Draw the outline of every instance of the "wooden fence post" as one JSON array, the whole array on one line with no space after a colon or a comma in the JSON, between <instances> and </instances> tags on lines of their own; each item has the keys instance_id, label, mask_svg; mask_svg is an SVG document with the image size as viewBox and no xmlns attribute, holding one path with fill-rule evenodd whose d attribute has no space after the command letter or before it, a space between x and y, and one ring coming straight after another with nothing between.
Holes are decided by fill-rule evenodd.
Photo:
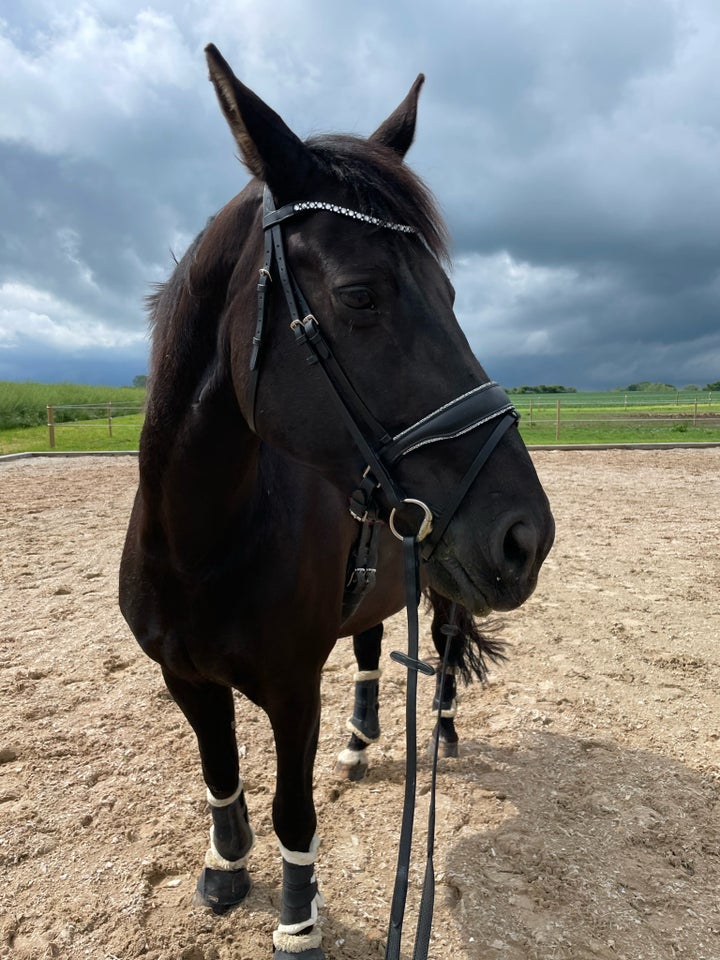
<instances>
[{"instance_id":1,"label":"wooden fence post","mask_svg":"<svg viewBox=\"0 0 720 960\"><path fill-rule=\"evenodd\" d=\"M559 441L560 437L561 410L561 402L559 398L557 401L556 428L556 441Z\"/></svg>"},{"instance_id":2,"label":"wooden fence post","mask_svg":"<svg viewBox=\"0 0 720 960\"><path fill-rule=\"evenodd\" d=\"M51 405L47 405L47 409L49 438L49 444L50 448L55 448L55 435L54 412L54 407Z\"/></svg>"},{"instance_id":3,"label":"wooden fence post","mask_svg":"<svg viewBox=\"0 0 720 960\"><path fill-rule=\"evenodd\" d=\"M693 425L696 426L697 424L698 402L696 398L694 405L694 410Z\"/></svg>"},{"instance_id":4,"label":"wooden fence post","mask_svg":"<svg viewBox=\"0 0 720 960\"><path fill-rule=\"evenodd\" d=\"M112 402L108 402L107 409L108 429L109 436L111 439L113 435L112 430Z\"/></svg>"},{"instance_id":5,"label":"wooden fence post","mask_svg":"<svg viewBox=\"0 0 720 960\"><path fill-rule=\"evenodd\" d=\"M533 424L533 406L532 397L530 397L530 425L532 428Z\"/></svg>"}]
</instances>

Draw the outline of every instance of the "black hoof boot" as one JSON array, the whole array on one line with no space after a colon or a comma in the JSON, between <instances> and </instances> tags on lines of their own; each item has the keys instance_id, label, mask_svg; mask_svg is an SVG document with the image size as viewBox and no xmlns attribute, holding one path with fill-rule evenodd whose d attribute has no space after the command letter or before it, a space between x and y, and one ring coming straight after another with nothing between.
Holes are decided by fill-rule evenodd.
<instances>
[{"instance_id":1,"label":"black hoof boot","mask_svg":"<svg viewBox=\"0 0 720 960\"><path fill-rule=\"evenodd\" d=\"M274 960L326 960L321 944L322 938L320 928L316 924L318 907L324 905L319 891L313 862L298 863L286 858L314 860L319 841L314 837L308 852L293 852L281 847L283 859L283 876L280 924L273 934Z\"/></svg>"},{"instance_id":2,"label":"black hoof boot","mask_svg":"<svg viewBox=\"0 0 720 960\"><path fill-rule=\"evenodd\" d=\"M250 891L251 881L245 863L254 842L241 782L234 796L226 800L218 800L208 791L208 797L213 821L210 848L206 856L205 866L199 878L193 903L211 908L216 914L223 914L243 901Z\"/></svg>"},{"instance_id":3,"label":"black hoof boot","mask_svg":"<svg viewBox=\"0 0 720 960\"><path fill-rule=\"evenodd\" d=\"M232 871L221 870L205 867L200 876L193 901L194 905L209 907L215 914L222 915L245 900L251 888L251 881L248 871L243 868Z\"/></svg>"},{"instance_id":4,"label":"black hoof boot","mask_svg":"<svg viewBox=\"0 0 720 960\"><path fill-rule=\"evenodd\" d=\"M354 690L355 696L353 714L348 723L348 731L359 736L366 743L373 742L380 737L379 708L379 678L355 681Z\"/></svg>"},{"instance_id":5,"label":"black hoof boot","mask_svg":"<svg viewBox=\"0 0 720 960\"><path fill-rule=\"evenodd\" d=\"M326 960L326 957L321 948L312 948L298 953L289 953L283 950L276 950L272 960Z\"/></svg>"},{"instance_id":6,"label":"black hoof boot","mask_svg":"<svg viewBox=\"0 0 720 960\"><path fill-rule=\"evenodd\" d=\"M327 960L320 944L320 932L316 928L307 934L302 934L296 937L278 938L277 931L274 935L275 951L273 955L273 960Z\"/></svg>"}]
</instances>

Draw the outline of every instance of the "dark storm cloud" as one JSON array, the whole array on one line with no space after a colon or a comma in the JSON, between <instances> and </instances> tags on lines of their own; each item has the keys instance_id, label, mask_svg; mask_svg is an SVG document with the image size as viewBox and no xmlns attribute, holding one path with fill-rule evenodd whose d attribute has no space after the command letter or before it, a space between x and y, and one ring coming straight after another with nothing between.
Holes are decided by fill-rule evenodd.
<instances>
[{"instance_id":1,"label":"dark storm cloud","mask_svg":"<svg viewBox=\"0 0 720 960\"><path fill-rule=\"evenodd\" d=\"M435 189L453 232L458 315L471 343L492 374L506 384L558 381L579 387L616 386L638 379L704 383L720 377L720 177L720 76L715 66L720 37L720 10L708 0L546 0L368 3L356 9L325 0L277 0L270 19L255 3L169 5L96 0L64 15L40 0L31 0L0 25L0 203L0 377L51 377L52 361L67 374L67 360L81 376L87 356L143 363L143 295L171 268L170 248L179 255L203 222L247 180L206 79L202 45L213 39L239 73L301 136L329 128L368 133L397 104L420 69L428 75L411 162ZM131 379L118 368L116 380Z\"/></svg>"}]
</instances>

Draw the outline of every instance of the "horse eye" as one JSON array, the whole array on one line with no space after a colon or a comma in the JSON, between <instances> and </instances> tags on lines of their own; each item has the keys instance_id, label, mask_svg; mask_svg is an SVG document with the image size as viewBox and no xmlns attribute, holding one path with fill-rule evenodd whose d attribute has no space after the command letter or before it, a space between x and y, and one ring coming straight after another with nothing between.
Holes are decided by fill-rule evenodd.
<instances>
[{"instance_id":1,"label":"horse eye","mask_svg":"<svg viewBox=\"0 0 720 960\"><path fill-rule=\"evenodd\" d=\"M372 291L366 287L348 287L341 290L338 294L340 299L347 307L357 310L375 310L376 308Z\"/></svg>"}]
</instances>

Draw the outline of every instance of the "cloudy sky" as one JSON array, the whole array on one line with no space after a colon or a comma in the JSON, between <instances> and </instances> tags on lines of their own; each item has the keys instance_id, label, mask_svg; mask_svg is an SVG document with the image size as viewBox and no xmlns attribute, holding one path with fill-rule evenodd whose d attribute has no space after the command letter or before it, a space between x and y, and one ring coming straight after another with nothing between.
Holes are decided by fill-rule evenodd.
<instances>
[{"instance_id":1,"label":"cloudy sky","mask_svg":"<svg viewBox=\"0 0 720 960\"><path fill-rule=\"evenodd\" d=\"M426 73L416 140L408 159L438 196L452 233L457 315L480 361L503 385L562 383L586 390L622 386L639 379L702 385L720 376L720 5L716 0L372 0L351 5L329 0L181 0L0 1L0 378L125 383L146 370L147 342L143 298L152 283L163 279L196 232L247 180L207 79L202 47L215 41L238 75L278 111L299 135L336 130L367 135L397 105L420 70Z\"/></svg>"}]
</instances>

